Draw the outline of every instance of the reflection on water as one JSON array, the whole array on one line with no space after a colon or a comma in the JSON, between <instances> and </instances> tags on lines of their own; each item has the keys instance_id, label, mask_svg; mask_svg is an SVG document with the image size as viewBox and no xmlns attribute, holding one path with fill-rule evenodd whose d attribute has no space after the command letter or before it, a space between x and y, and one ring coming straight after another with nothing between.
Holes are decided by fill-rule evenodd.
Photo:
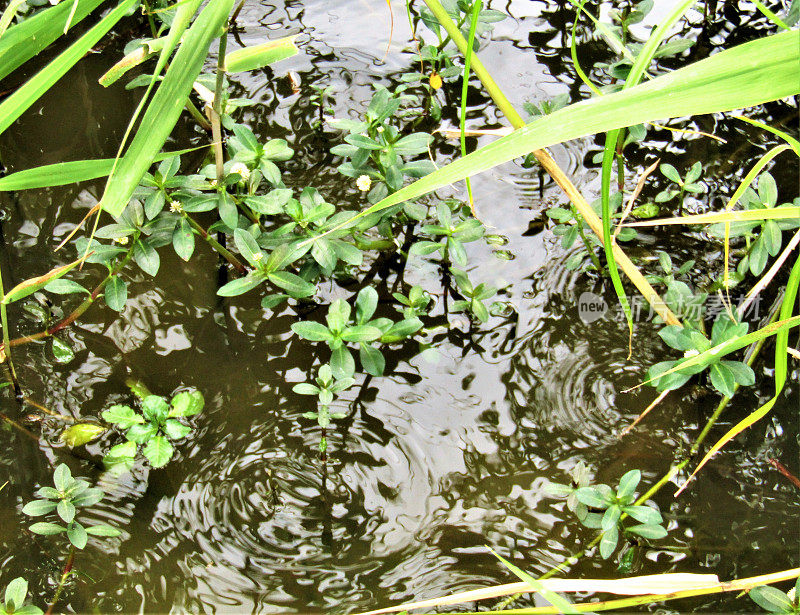
<instances>
[{"instance_id":1,"label":"reflection on water","mask_svg":"<svg viewBox=\"0 0 800 615\"><path fill-rule=\"evenodd\" d=\"M74 610L272 612L364 609L512 580L485 549L486 544L535 573L563 561L591 538L562 505L542 492L546 481L563 482L579 459L591 465L597 481L613 482L636 466L651 483L689 446L717 400L694 392L670 395L631 435L617 436L653 399L652 389L625 393L663 353L651 323L638 323L632 360L628 360L625 323L602 320L586 326L578 317L574 299L585 290L602 293L613 303L613 291L563 267L567 256L549 233L533 230L544 209L564 199L537 171L511 162L474 180L477 208L492 231L507 236L513 261L500 259L478 242L468 245L475 280L499 285L516 311L472 331L456 317L451 331L433 333L439 359L422 357L412 342L387 354L387 377L363 380L339 404L348 417L331 427L328 465L318 459L319 430L303 416L308 400L290 390L326 354L286 332L298 316L289 306L267 317L254 296L219 302L215 258L201 245L188 265L166 250L155 282L131 269L128 306L120 317L95 307L64 338L77 352L71 364L55 364L47 344L26 346L17 352L20 375L32 397L59 413L92 418L112 403L129 401L124 379L133 374L161 395L189 385L205 392L207 408L193 420L195 432L166 470L137 470L119 480L105 474L96 461L111 437L89 446L85 460L73 457L57 443L58 424L45 420L41 430L51 444L40 446L12 431L0 430L0 482L11 481L0 493L0 562L4 581L24 573L40 603L50 595L63 558L51 540L19 531L27 522L19 512L34 483L49 479L50 463L62 461L104 487L109 495L95 513L125 530L120 538L90 545L77 566L95 582L71 581L71 605ZM380 2L246 2L236 39L245 44L298 32L304 53L272 70L237 77L236 92L259 100L246 114L259 135L287 138L298 153L286 166L289 186L317 185L333 202L349 203L349 186L337 176L326 146L340 137L310 129L318 110L310 104L311 85L333 85L336 116L352 116L367 103L372 83L392 83L415 62L402 7L395 6L395 31L388 56L388 12ZM634 572L712 572L726 578L798 566L797 497L765 460L776 456L798 471L794 385L772 417L729 446L680 500L672 500L670 487L656 497L673 530L661 549L643 552ZM87 58L43 105L2 137L3 161L12 170L58 160L111 154L132 102L124 88L103 91L91 84L119 50ZM560 2L516 0L495 5L513 16L498 26L483 57L513 101L539 100L568 90L576 100L582 91L568 57L572 13ZM92 204L103 184L1 196L10 275L20 280L73 257L52 250ZM654 131L635 156L641 164L657 155L681 167L697 158L729 172L750 165L769 145L746 125L700 117L697 127L721 133L729 143L677 138L666 130ZM553 149L556 159L589 194L597 187L597 171L589 162L597 145L586 139ZM442 287L435 266L417 258L404 279L435 292ZM486 97L475 91L469 109L476 126L497 126L503 122ZM574 575L616 576L616 562L591 558L576 565ZM718 434L756 407L757 396L742 394L718 427ZM672 234L669 248L701 259L706 244ZM583 34L577 47L582 58L607 59L603 44ZM730 598L712 598L705 603L710 610L750 608ZM732 176L711 183L710 203L731 191ZM789 107L776 105L756 111L764 119L789 115ZM386 270L374 282L385 297L397 274ZM295 95L284 75L290 69L301 75L301 91ZM706 32L705 47L723 43L726 32ZM190 126L181 125L178 141L201 140ZM755 19L736 35L753 37L764 21ZM38 329L15 311L19 334ZM89 267L77 277L92 286L100 274ZM53 141L43 125L66 125ZM452 145L438 144L438 160L454 152ZM455 111L446 108L443 122L455 124ZM19 410L4 399L3 410L15 417ZM450 104L458 100L456 88L444 94ZM354 288L327 291L347 298Z\"/></svg>"}]
</instances>

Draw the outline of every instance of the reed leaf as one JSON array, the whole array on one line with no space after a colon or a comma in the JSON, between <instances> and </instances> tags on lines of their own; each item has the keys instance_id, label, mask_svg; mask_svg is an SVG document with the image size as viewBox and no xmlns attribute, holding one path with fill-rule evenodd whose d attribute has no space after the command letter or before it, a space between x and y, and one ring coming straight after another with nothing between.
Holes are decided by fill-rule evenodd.
<instances>
[{"instance_id":1,"label":"reed leaf","mask_svg":"<svg viewBox=\"0 0 800 615\"><path fill-rule=\"evenodd\" d=\"M795 67L800 59L800 31L792 30L769 36L737 46L627 90L583 101L566 107L533 122L420 179L361 212L336 229L355 223L358 219L482 172L535 150L605 131L649 121L732 110L755 105L800 93Z\"/></svg>"},{"instance_id":2,"label":"reed leaf","mask_svg":"<svg viewBox=\"0 0 800 615\"><path fill-rule=\"evenodd\" d=\"M89 159L50 164L19 171L0 178L0 192L16 191L30 189L38 189L65 185L102 178L109 175L113 167L115 159ZM180 156L209 146L205 145L197 147L162 153L155 156L154 163L175 156Z\"/></svg>"},{"instance_id":3,"label":"reed leaf","mask_svg":"<svg viewBox=\"0 0 800 615\"><path fill-rule=\"evenodd\" d=\"M116 218L121 214L134 190L160 150L176 124L194 83L203 66L211 43L219 34L233 4L233 0L211 0L202 11L184 36L171 64L150 103L133 140L110 178L101 202L102 208Z\"/></svg>"},{"instance_id":4,"label":"reed leaf","mask_svg":"<svg viewBox=\"0 0 800 615\"><path fill-rule=\"evenodd\" d=\"M630 227L646 227L668 225L678 225L683 224L687 225L710 224L726 222L736 222L757 221L771 219L795 219L800 218L800 206L786 206L788 207L771 208L752 210L717 212L668 218L645 220L628 223L624 223L623 226Z\"/></svg>"},{"instance_id":5,"label":"reed leaf","mask_svg":"<svg viewBox=\"0 0 800 615\"><path fill-rule=\"evenodd\" d=\"M228 53L225 57L224 70L229 73L242 72L259 69L284 59L297 55L299 51L294 42L297 35L274 40L258 45L244 47Z\"/></svg>"},{"instance_id":6,"label":"reed leaf","mask_svg":"<svg viewBox=\"0 0 800 615\"><path fill-rule=\"evenodd\" d=\"M79 0L70 23L70 13L73 7L70 2L63 2L53 7L43 10L19 24L11 27L0 37L0 79L4 78L21 65L38 54L61 36L68 22L73 25L83 19L101 4L104 0Z\"/></svg>"},{"instance_id":7,"label":"reed leaf","mask_svg":"<svg viewBox=\"0 0 800 615\"><path fill-rule=\"evenodd\" d=\"M104 18L17 90L10 95L0 104L0 134L4 131L42 95L64 75L123 17L135 6L137 0L123 0L114 10L107 14Z\"/></svg>"}]
</instances>

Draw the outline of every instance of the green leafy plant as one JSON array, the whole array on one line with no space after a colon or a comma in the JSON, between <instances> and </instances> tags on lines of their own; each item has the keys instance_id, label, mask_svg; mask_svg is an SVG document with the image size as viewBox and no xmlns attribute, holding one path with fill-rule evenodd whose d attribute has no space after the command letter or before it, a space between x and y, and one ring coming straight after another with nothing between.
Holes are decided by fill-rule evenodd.
<instances>
[{"instance_id":1,"label":"green leafy plant","mask_svg":"<svg viewBox=\"0 0 800 615\"><path fill-rule=\"evenodd\" d=\"M295 384L292 390L296 393L302 395L313 395L318 397L317 409L303 414L304 418L315 420L322 430L322 436L320 442L320 452L324 453L327 449L326 431L332 419L341 419L346 417L346 413L338 412L330 412L330 405L339 394L352 386L356 381L352 378L335 378L329 364L323 364L319 369L314 384L307 382Z\"/></svg>"},{"instance_id":2,"label":"green leafy plant","mask_svg":"<svg viewBox=\"0 0 800 615\"><path fill-rule=\"evenodd\" d=\"M419 286L414 286L409 290L408 295L404 295L398 292L391 294L403 307L398 309L403 315L407 319L421 316L427 312L427 308L431 301L431 295Z\"/></svg>"},{"instance_id":3,"label":"green leafy plant","mask_svg":"<svg viewBox=\"0 0 800 615\"><path fill-rule=\"evenodd\" d=\"M40 615L44 612L36 606L24 604L28 593L28 583L24 578L19 577L12 580L6 587L3 604L0 607L0 615Z\"/></svg>"},{"instance_id":4,"label":"green leafy plant","mask_svg":"<svg viewBox=\"0 0 800 615\"><path fill-rule=\"evenodd\" d=\"M659 167L661 174L679 187L677 189L672 187L666 188L658 193L655 197L655 203L662 203L670 201L677 197L680 205L682 207L685 193L698 194L705 192L705 186L698 182L702 173L702 165L699 161L694 163L682 179L680 175L673 165L666 163L662 163Z\"/></svg>"},{"instance_id":5,"label":"green leafy plant","mask_svg":"<svg viewBox=\"0 0 800 615\"><path fill-rule=\"evenodd\" d=\"M438 204L436 210L438 225L422 225L421 232L425 235L439 239L438 241L416 241L410 249L410 253L426 255L438 251L440 255L444 265L455 264L462 267L467 266L467 255L463 244L476 241L485 235L485 228L479 220L471 217L462 219L459 211L454 221L451 205L443 202Z\"/></svg>"},{"instance_id":6,"label":"green leafy plant","mask_svg":"<svg viewBox=\"0 0 800 615\"><path fill-rule=\"evenodd\" d=\"M455 282L458 293L465 298L454 301L451 307L454 312L465 312L474 317L482 323L488 322L490 311L484 302L496 295L497 291L496 289L483 283L474 286L464 271L451 267L450 272Z\"/></svg>"},{"instance_id":7,"label":"green leafy plant","mask_svg":"<svg viewBox=\"0 0 800 615\"><path fill-rule=\"evenodd\" d=\"M332 374L338 379L351 378L355 372L355 361L347 345L351 344L358 345L361 365L368 374L376 376L382 375L385 367L385 360L380 350L372 344L378 341L388 344L401 341L412 335L422 327L422 322L416 317L406 318L396 323L385 317L373 319L378 303L378 293L371 287L365 287L358 293L355 303L355 315L351 316L352 310L349 304L343 299L337 299L329 307L326 317L327 326L313 321L304 321L291 324L292 332L309 341L326 343L332 352L330 363Z\"/></svg>"},{"instance_id":8,"label":"green leafy plant","mask_svg":"<svg viewBox=\"0 0 800 615\"><path fill-rule=\"evenodd\" d=\"M620 538L620 534L652 540L663 538L667 535L667 531L663 526L663 517L656 506L638 505L634 504L637 498L636 489L641 479L641 473L639 469L632 470L623 475L616 489L604 484L587 485L588 479L585 468L581 468L577 475L573 475L573 482L570 486L551 482L547 486L547 491L552 495L566 498L568 505L585 527L602 530L599 549L602 558L607 559L616 551ZM638 521L637 525L625 525L623 515Z\"/></svg>"},{"instance_id":9,"label":"green leafy plant","mask_svg":"<svg viewBox=\"0 0 800 615\"><path fill-rule=\"evenodd\" d=\"M671 257L663 250L656 251L662 274L651 274L646 276L647 280L655 286L663 284L666 288L663 298L667 303L672 311L680 318L693 324L696 328L700 328L702 324L702 309L708 297L707 293L695 292L689 284L676 278L687 274L695 265L695 260L688 260L676 269Z\"/></svg>"},{"instance_id":10,"label":"green leafy plant","mask_svg":"<svg viewBox=\"0 0 800 615\"><path fill-rule=\"evenodd\" d=\"M709 378L713 387L723 395L730 397L734 395L734 385L750 386L755 383L755 375L751 367L744 362L724 359L713 355L701 363L663 375L666 371L679 366L688 358L704 352L718 345L747 335L749 324L732 320L727 313L721 313L713 324L710 340L700 331L691 327L667 326L658 333L666 343L671 347L684 352L684 359L659 362L650 368L648 375L655 387L660 391L676 389L686 383L692 375L709 370Z\"/></svg>"},{"instance_id":11,"label":"green leafy plant","mask_svg":"<svg viewBox=\"0 0 800 615\"><path fill-rule=\"evenodd\" d=\"M24 514L35 517L49 515L55 512L58 519L64 524L52 522L38 522L31 525L29 529L36 534L45 535L54 535L66 532L69 541L76 549L82 549L87 545L88 536L115 537L121 534L119 530L106 524L82 524L76 518L78 510L96 505L104 498L103 489L92 487L86 480L73 478L69 467L65 464L60 464L55 470L53 476L54 487L41 487L36 493L38 498L25 505L22 510Z\"/></svg>"},{"instance_id":12,"label":"green leafy plant","mask_svg":"<svg viewBox=\"0 0 800 615\"><path fill-rule=\"evenodd\" d=\"M154 468L161 468L170 461L174 453L173 441L183 439L191 433L192 428L179 420L199 413L204 405L203 394L196 390L177 393L168 403L165 398L155 395L147 395L142 399L140 413L126 405L117 404L102 412L103 419L125 432L126 442L113 446L104 457L105 464L116 469L129 469L133 465L137 453L141 447L141 452Z\"/></svg>"}]
</instances>

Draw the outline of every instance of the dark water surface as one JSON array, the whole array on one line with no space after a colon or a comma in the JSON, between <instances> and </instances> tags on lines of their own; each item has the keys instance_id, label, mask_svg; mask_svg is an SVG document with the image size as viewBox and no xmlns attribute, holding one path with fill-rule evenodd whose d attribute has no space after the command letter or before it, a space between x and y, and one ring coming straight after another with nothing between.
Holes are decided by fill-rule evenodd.
<instances>
[{"instance_id":1,"label":"dark water surface","mask_svg":"<svg viewBox=\"0 0 800 615\"><path fill-rule=\"evenodd\" d=\"M16 351L19 374L29 397L60 413L91 419L113 403L131 402L125 379L135 375L160 395L191 385L206 394L206 410L193 420L197 430L165 470L150 470L141 464L120 480L106 476L96 461L115 436L91 445L79 460L58 441L61 423L44 419L40 443L6 428L0 434L0 505L0 586L20 574L29 579L38 605L46 604L65 558L57 541L29 534L21 507L62 461L108 490L95 515L124 529L121 538L90 542L75 564L86 577L69 583L69 608L81 612L282 612L357 611L515 580L485 548L486 544L535 575L562 561L593 537L559 501L544 496L547 481L564 482L578 460L590 465L596 481L615 483L626 470L639 467L648 486L689 448L719 398L700 386L671 394L626 438L617 435L655 398L652 388L622 393L642 380L648 365L668 357L652 322L637 323L632 360L627 360L627 328L620 318L586 324L577 316L576 297L590 289L614 304L613 291L565 268L566 254L550 231L535 226L546 208L565 199L537 170L510 163L474 179L477 210L492 232L508 237L509 261L479 241L468 246L472 279L496 284L517 312L471 331L462 315L430 336L440 354L437 363L418 355L416 342L389 353L386 377L359 382L339 406L349 417L333 425L327 467L318 458L319 428L301 415L311 408L291 389L325 353L288 332L295 309L265 312L253 295L222 302L217 297L217 258L201 241L188 265L166 249L155 281L129 266L130 300L121 316L98 304L62 336L77 352L67 365L55 363L49 344L29 344ZM235 77L235 94L251 96L259 103L244 115L259 136L286 138L297 153L285 166L289 186L317 186L333 203L357 203L353 181L338 175L326 148L340 142L338 132L313 133L312 84L333 86L336 117L354 116L366 107L373 84L391 84L417 66L403 4L395 1L395 31L388 56L388 8L379 0L247 1L239 19L242 44L299 32L302 54L271 69ZM798 493L766 460L774 457L798 474L797 372L772 414L726 448L678 500L670 484L655 498L668 520L670 535L638 558L632 574L678 571L718 574L724 580L800 566ZM118 59L125 37L86 59L0 140L4 165L11 171L63 160L112 155L136 100L124 88L100 89L95 79ZM587 96L568 61L572 13L556 1L515 0L490 4L511 16L497 26L481 56L515 106L570 91L573 101ZM53 249L95 202L103 183L3 195L4 274L18 281L72 259L75 250L54 254ZM634 153L630 182L657 156L683 170L703 160L709 192L689 204L698 213L720 207L746 171L775 141L737 121L705 115L688 127L720 134L728 143L651 129L648 141ZM652 249L667 249L676 259L697 258L693 279L701 287L719 267L720 247L697 232L648 234L633 252L655 272ZM684 34L700 41L688 60L766 33L764 19L748 7L739 16L719 9L719 23L703 29L700 14L691 14ZM554 157L591 199L598 195L597 142L586 139L553 148ZM710 436L714 439L772 395L769 358L755 366L765 385L737 396ZM669 604L659 610L752 611L750 601L727 596ZM503 121L484 93L470 90L469 125L494 128ZM403 280L441 293L436 266L415 256ZM752 116L796 129L796 107L784 102L753 109ZM580 577L618 577L617 561L584 558L569 574ZM785 157L774 171L785 202L797 195L797 165ZM585 65L607 57L603 42L584 35L578 48ZM355 287L322 284L318 299L352 296ZM178 127L175 146L203 139L188 122ZM371 279L385 299L397 281L395 272ZM1 410L14 419L31 412L5 395ZM33 333L38 327L14 309L15 334ZM74 276L91 288L103 274L92 266ZM453 82L441 95L447 104L457 104L461 84ZM443 163L455 148L439 139L436 154ZM293 69L301 78L300 92L294 94L286 73ZM658 1L650 25L672 4ZM651 199L663 187L658 179L644 194ZM457 121L453 109L445 109L445 126Z\"/></svg>"}]
</instances>

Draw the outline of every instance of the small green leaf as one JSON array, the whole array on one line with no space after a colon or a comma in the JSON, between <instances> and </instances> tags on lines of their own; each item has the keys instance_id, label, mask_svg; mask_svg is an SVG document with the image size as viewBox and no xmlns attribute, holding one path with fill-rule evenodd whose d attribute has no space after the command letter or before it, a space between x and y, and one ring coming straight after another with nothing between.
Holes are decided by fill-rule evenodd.
<instances>
[{"instance_id":1,"label":"small green leaf","mask_svg":"<svg viewBox=\"0 0 800 615\"><path fill-rule=\"evenodd\" d=\"M749 591L749 595L752 600L761 607L769 612L782 613L789 613L793 612L793 607L791 602L786 594L778 589L770 586L761 586L753 588Z\"/></svg>"},{"instance_id":2,"label":"small green leaf","mask_svg":"<svg viewBox=\"0 0 800 615\"><path fill-rule=\"evenodd\" d=\"M641 472L637 468L628 472L621 478L617 491L617 497L620 498L633 494L641 479Z\"/></svg>"},{"instance_id":3,"label":"small green leaf","mask_svg":"<svg viewBox=\"0 0 800 615\"><path fill-rule=\"evenodd\" d=\"M127 301L127 285L119 275L113 275L108 281L105 286L104 295L105 301L109 308L120 313L123 310Z\"/></svg>"},{"instance_id":4,"label":"small green leaf","mask_svg":"<svg viewBox=\"0 0 800 615\"><path fill-rule=\"evenodd\" d=\"M333 375L338 379L352 377L355 372L355 362L349 350L343 345L335 349L332 353L330 364Z\"/></svg>"},{"instance_id":5,"label":"small green leaf","mask_svg":"<svg viewBox=\"0 0 800 615\"><path fill-rule=\"evenodd\" d=\"M75 354L70 345L57 337L52 337L52 351L56 362L64 364L69 362L74 358Z\"/></svg>"},{"instance_id":6,"label":"small green leaf","mask_svg":"<svg viewBox=\"0 0 800 615\"><path fill-rule=\"evenodd\" d=\"M667 536L667 530L660 525L641 524L626 528L627 532L641 536L647 539L652 539L654 540L663 538Z\"/></svg>"},{"instance_id":7,"label":"small green leaf","mask_svg":"<svg viewBox=\"0 0 800 615\"><path fill-rule=\"evenodd\" d=\"M613 554L617 547L619 534L615 525L614 527L605 531L602 536L599 547L600 552L602 559L608 559Z\"/></svg>"},{"instance_id":8,"label":"small green leaf","mask_svg":"<svg viewBox=\"0 0 800 615\"><path fill-rule=\"evenodd\" d=\"M26 504L22 509L23 513L29 516L42 516L51 512L56 509L57 503L49 500L34 500Z\"/></svg>"},{"instance_id":9,"label":"small green leaf","mask_svg":"<svg viewBox=\"0 0 800 615\"><path fill-rule=\"evenodd\" d=\"M27 595L28 583L24 578L18 577L13 580L7 585L4 596L4 601L6 606L13 604L14 611L19 613L19 609L23 604Z\"/></svg>"},{"instance_id":10,"label":"small green leaf","mask_svg":"<svg viewBox=\"0 0 800 615\"><path fill-rule=\"evenodd\" d=\"M71 447L80 446L89 442L97 437L107 430L99 425L85 423L75 424L65 429L60 436L61 440Z\"/></svg>"},{"instance_id":11,"label":"small green leaf","mask_svg":"<svg viewBox=\"0 0 800 615\"><path fill-rule=\"evenodd\" d=\"M75 507L70 501L66 500L61 500L57 506L57 513L62 520L67 524L71 523L74 519L76 511Z\"/></svg>"},{"instance_id":12,"label":"small green leaf","mask_svg":"<svg viewBox=\"0 0 800 615\"><path fill-rule=\"evenodd\" d=\"M144 444L150 440L154 436L155 436L158 430L157 426L148 422L149 423L133 425L126 433L126 438L138 444Z\"/></svg>"},{"instance_id":13,"label":"small green leaf","mask_svg":"<svg viewBox=\"0 0 800 615\"><path fill-rule=\"evenodd\" d=\"M66 464L62 463L55 469L53 478L55 487L61 492L66 492L74 483L69 467Z\"/></svg>"},{"instance_id":14,"label":"small green leaf","mask_svg":"<svg viewBox=\"0 0 800 615\"><path fill-rule=\"evenodd\" d=\"M75 281L62 278L57 279L52 281L45 285L44 290L56 294L63 294L84 293L89 294L89 291Z\"/></svg>"},{"instance_id":15,"label":"small green leaf","mask_svg":"<svg viewBox=\"0 0 800 615\"><path fill-rule=\"evenodd\" d=\"M116 425L122 429L127 429L136 424L140 424L144 423L144 418L128 406L117 404L102 412L103 419L111 423Z\"/></svg>"},{"instance_id":16,"label":"small green leaf","mask_svg":"<svg viewBox=\"0 0 800 615\"><path fill-rule=\"evenodd\" d=\"M362 367L369 374L376 377L383 375L385 368L385 359L380 350L368 344L362 344L360 347L359 355Z\"/></svg>"},{"instance_id":17,"label":"small green leaf","mask_svg":"<svg viewBox=\"0 0 800 615\"><path fill-rule=\"evenodd\" d=\"M303 339L316 342L325 341L330 341L335 338L329 329L320 323L312 321L303 321L291 324L292 331Z\"/></svg>"},{"instance_id":18,"label":"small green leaf","mask_svg":"<svg viewBox=\"0 0 800 615\"><path fill-rule=\"evenodd\" d=\"M625 506L623 509L624 512L634 519L645 525L658 525L662 523L663 519L660 512L648 506Z\"/></svg>"},{"instance_id":19,"label":"small green leaf","mask_svg":"<svg viewBox=\"0 0 800 615\"><path fill-rule=\"evenodd\" d=\"M198 414L204 408L204 397L200 391L194 390L179 393L174 396L171 401L172 408L169 413L169 417L186 417Z\"/></svg>"},{"instance_id":20,"label":"small green leaf","mask_svg":"<svg viewBox=\"0 0 800 615\"><path fill-rule=\"evenodd\" d=\"M103 490L95 487L96 488L90 488L73 497L71 501L77 507L90 507L102 501L104 494Z\"/></svg>"},{"instance_id":21,"label":"small green leaf","mask_svg":"<svg viewBox=\"0 0 800 615\"><path fill-rule=\"evenodd\" d=\"M118 529L106 524L98 524L86 528L86 533L90 535L102 537L115 537L120 535L121 531Z\"/></svg>"},{"instance_id":22,"label":"small green leaf","mask_svg":"<svg viewBox=\"0 0 800 615\"><path fill-rule=\"evenodd\" d=\"M44 535L54 535L66 531L66 528L57 524L48 522L39 522L31 525L29 529L35 534Z\"/></svg>"},{"instance_id":23,"label":"small green leaf","mask_svg":"<svg viewBox=\"0 0 800 615\"><path fill-rule=\"evenodd\" d=\"M583 487L576 490L575 494L578 500L584 504L592 508L605 509L609 506L611 502L603 496L597 488L591 487Z\"/></svg>"},{"instance_id":24,"label":"small green leaf","mask_svg":"<svg viewBox=\"0 0 800 615\"><path fill-rule=\"evenodd\" d=\"M149 275L154 277L157 273L160 267L160 257L154 248L144 241L140 239L134 243L133 256L135 261L143 271Z\"/></svg>"},{"instance_id":25,"label":"small green leaf","mask_svg":"<svg viewBox=\"0 0 800 615\"><path fill-rule=\"evenodd\" d=\"M154 468L160 468L166 465L172 457L174 449L168 440L162 436L156 436L150 440L144 448L143 453Z\"/></svg>"},{"instance_id":26,"label":"small green leaf","mask_svg":"<svg viewBox=\"0 0 800 615\"><path fill-rule=\"evenodd\" d=\"M260 272L251 272L244 277L232 280L223 286L217 291L217 295L227 297L237 296L245 293L255 288L263 282L265 278Z\"/></svg>"},{"instance_id":27,"label":"small green leaf","mask_svg":"<svg viewBox=\"0 0 800 615\"><path fill-rule=\"evenodd\" d=\"M78 549L82 549L86 546L88 538L85 528L81 524L74 522L67 528L67 536L70 542Z\"/></svg>"},{"instance_id":28,"label":"small green leaf","mask_svg":"<svg viewBox=\"0 0 800 615\"><path fill-rule=\"evenodd\" d=\"M195 239L194 234L190 225L186 219L181 218L176 225L173 231L172 240L174 250L179 257L185 261L190 260L195 248Z\"/></svg>"},{"instance_id":29,"label":"small green leaf","mask_svg":"<svg viewBox=\"0 0 800 615\"><path fill-rule=\"evenodd\" d=\"M164 425L164 431L168 438L175 440L186 437L192 430L189 426L185 425L174 419L168 419Z\"/></svg>"},{"instance_id":30,"label":"small green leaf","mask_svg":"<svg viewBox=\"0 0 800 615\"><path fill-rule=\"evenodd\" d=\"M312 296L316 291L316 286L304 280L300 277L289 272L283 271L268 274L269 280L277 286L281 288L294 297L298 298Z\"/></svg>"}]
</instances>

